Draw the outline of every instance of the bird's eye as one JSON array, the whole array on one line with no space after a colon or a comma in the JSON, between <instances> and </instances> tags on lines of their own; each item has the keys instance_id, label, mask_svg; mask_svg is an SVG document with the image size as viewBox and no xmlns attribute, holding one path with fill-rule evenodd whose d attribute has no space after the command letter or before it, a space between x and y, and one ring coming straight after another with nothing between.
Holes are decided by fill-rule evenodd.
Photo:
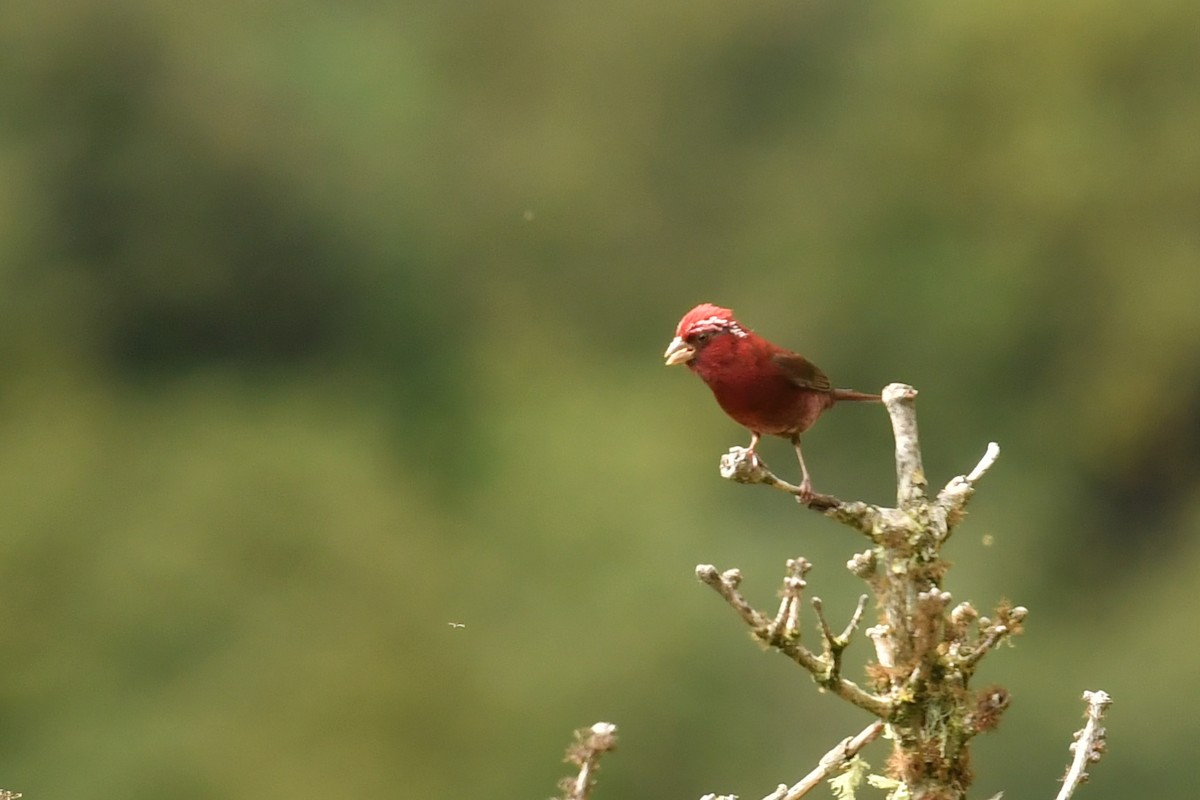
<instances>
[{"instance_id":1,"label":"bird's eye","mask_svg":"<svg viewBox=\"0 0 1200 800\"><path fill-rule=\"evenodd\" d=\"M706 331L695 334L694 338L696 342L702 344L708 341L712 336L711 332Z\"/></svg>"}]
</instances>

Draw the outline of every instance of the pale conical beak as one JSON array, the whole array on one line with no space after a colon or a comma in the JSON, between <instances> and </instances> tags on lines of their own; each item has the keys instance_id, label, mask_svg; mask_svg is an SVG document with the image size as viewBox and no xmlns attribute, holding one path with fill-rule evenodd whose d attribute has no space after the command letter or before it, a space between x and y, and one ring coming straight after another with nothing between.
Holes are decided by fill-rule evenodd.
<instances>
[{"instance_id":1,"label":"pale conical beak","mask_svg":"<svg viewBox=\"0 0 1200 800\"><path fill-rule=\"evenodd\" d=\"M670 344L664 354L665 362L668 366L685 363L693 359L696 352L694 347L685 342L679 337L675 337Z\"/></svg>"}]
</instances>

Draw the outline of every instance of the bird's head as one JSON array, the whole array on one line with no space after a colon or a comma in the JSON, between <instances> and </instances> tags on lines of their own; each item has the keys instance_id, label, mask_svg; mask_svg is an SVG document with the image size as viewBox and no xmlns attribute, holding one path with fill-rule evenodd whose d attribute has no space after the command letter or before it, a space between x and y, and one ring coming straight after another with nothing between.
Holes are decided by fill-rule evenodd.
<instances>
[{"instance_id":1,"label":"bird's head","mask_svg":"<svg viewBox=\"0 0 1200 800\"><path fill-rule=\"evenodd\" d=\"M678 324L675 337L669 345L664 355L666 366L692 362L697 356L714 338L725 335L740 337L747 337L747 331L736 321L731 310L707 303L696 306L685 314Z\"/></svg>"}]
</instances>

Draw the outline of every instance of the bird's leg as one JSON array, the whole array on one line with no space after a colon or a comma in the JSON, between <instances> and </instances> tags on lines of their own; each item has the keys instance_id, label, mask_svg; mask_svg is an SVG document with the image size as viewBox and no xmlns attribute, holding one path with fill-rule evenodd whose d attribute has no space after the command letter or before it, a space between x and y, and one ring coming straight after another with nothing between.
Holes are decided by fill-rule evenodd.
<instances>
[{"instance_id":1,"label":"bird's leg","mask_svg":"<svg viewBox=\"0 0 1200 800\"><path fill-rule=\"evenodd\" d=\"M802 472L802 480L800 484L800 493L799 497L802 502L807 502L812 496L812 486L810 476L808 471L802 454L801 447L800 438L797 436L792 439Z\"/></svg>"},{"instance_id":2,"label":"bird's leg","mask_svg":"<svg viewBox=\"0 0 1200 800\"><path fill-rule=\"evenodd\" d=\"M746 450L751 460L751 463L765 467L765 463L758 455L756 450L761 438L761 434L752 431L752 438Z\"/></svg>"}]
</instances>

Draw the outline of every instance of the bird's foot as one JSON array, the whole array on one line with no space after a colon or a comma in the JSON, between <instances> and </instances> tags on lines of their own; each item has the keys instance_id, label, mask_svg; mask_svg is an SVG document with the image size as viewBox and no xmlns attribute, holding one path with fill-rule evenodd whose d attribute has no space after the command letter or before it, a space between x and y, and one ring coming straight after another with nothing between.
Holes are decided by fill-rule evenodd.
<instances>
[{"instance_id":1,"label":"bird's foot","mask_svg":"<svg viewBox=\"0 0 1200 800\"><path fill-rule=\"evenodd\" d=\"M764 483L770 473L765 464L752 449L734 446L730 448L728 452L721 458L720 471L722 477L741 483Z\"/></svg>"},{"instance_id":2,"label":"bird's foot","mask_svg":"<svg viewBox=\"0 0 1200 800\"><path fill-rule=\"evenodd\" d=\"M837 506L842 503L834 496L814 492L809 481L803 481L795 493L797 502L811 509L819 511L826 511Z\"/></svg>"}]
</instances>

